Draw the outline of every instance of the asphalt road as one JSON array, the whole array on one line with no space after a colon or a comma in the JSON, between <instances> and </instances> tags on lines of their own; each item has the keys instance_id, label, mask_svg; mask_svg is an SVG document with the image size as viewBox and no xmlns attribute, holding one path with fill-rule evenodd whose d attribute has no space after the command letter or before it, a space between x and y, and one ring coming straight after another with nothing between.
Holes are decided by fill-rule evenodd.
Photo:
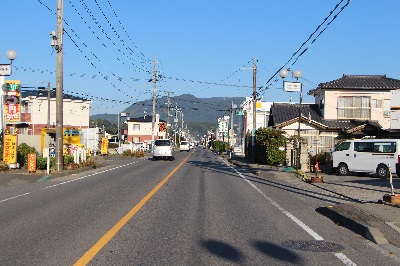
<instances>
[{"instance_id":1,"label":"asphalt road","mask_svg":"<svg viewBox=\"0 0 400 266\"><path fill-rule=\"evenodd\" d=\"M400 263L396 256L391 255L365 239L335 224L315 211L317 207L330 205L333 199L318 195L311 197L309 191L274 177L272 171L270 176L263 178L233 168L219 157L204 149L197 149L192 152L177 152L175 161L154 161L144 158L118 162L109 167L45 182L0 188L0 265L227 265L396 265Z\"/></svg>"}]
</instances>

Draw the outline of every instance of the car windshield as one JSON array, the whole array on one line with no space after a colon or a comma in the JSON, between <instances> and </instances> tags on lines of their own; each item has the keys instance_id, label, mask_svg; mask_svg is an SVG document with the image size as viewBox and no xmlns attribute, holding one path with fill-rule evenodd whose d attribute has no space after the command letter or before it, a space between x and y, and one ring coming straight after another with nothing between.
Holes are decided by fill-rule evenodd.
<instances>
[{"instance_id":1,"label":"car windshield","mask_svg":"<svg viewBox=\"0 0 400 266\"><path fill-rule=\"evenodd\" d=\"M187 142L186 141L182 141L181 144L182 145L187 145Z\"/></svg>"},{"instance_id":2,"label":"car windshield","mask_svg":"<svg viewBox=\"0 0 400 266\"><path fill-rule=\"evenodd\" d=\"M155 146L170 146L170 140L156 140L155 142Z\"/></svg>"}]
</instances>

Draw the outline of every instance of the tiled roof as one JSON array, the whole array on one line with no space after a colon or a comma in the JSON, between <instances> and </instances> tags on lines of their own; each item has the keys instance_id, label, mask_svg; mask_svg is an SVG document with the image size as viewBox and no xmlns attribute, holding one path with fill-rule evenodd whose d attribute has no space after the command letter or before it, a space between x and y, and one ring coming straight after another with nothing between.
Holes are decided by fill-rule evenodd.
<instances>
[{"instance_id":1,"label":"tiled roof","mask_svg":"<svg viewBox=\"0 0 400 266\"><path fill-rule=\"evenodd\" d=\"M379 122L371 120L363 120L365 121L359 120L355 120L351 119L353 120L325 120L325 122L324 122L329 128L334 129L334 128L339 129L347 130L350 129L364 125L369 126L369 125L381 128L381 126L379 123Z\"/></svg>"},{"instance_id":2,"label":"tiled roof","mask_svg":"<svg viewBox=\"0 0 400 266\"><path fill-rule=\"evenodd\" d=\"M391 90L400 89L400 80L386 77L386 75L343 75L342 78L331 81L324 83L320 83L316 89L310 90L308 94L312 94L316 91L320 89L340 89L363 90Z\"/></svg>"},{"instance_id":3,"label":"tiled roof","mask_svg":"<svg viewBox=\"0 0 400 266\"><path fill-rule=\"evenodd\" d=\"M137 122L146 123L150 122L151 124L152 120L152 116L148 115L145 116L136 118L131 118L127 121L130 122ZM159 123L160 122L167 122L165 121L160 119Z\"/></svg>"},{"instance_id":4,"label":"tiled roof","mask_svg":"<svg viewBox=\"0 0 400 266\"><path fill-rule=\"evenodd\" d=\"M324 119L320 110L318 104L302 104L301 107L302 120L315 125L322 128L334 130L342 130L346 131L362 126L371 126L379 128L382 128L378 121L364 120L353 120L355 119L347 120L326 120ZM299 111L299 104L281 103L274 103L271 108L270 115L270 119L269 126L278 127L282 127L286 125L294 123L298 123Z\"/></svg>"},{"instance_id":5,"label":"tiled roof","mask_svg":"<svg viewBox=\"0 0 400 266\"><path fill-rule=\"evenodd\" d=\"M288 122L292 120L298 121L299 113L299 104L281 103L274 103L271 109L271 113L274 125L277 126ZM316 123L323 124L322 114L319 109L317 104L301 104L301 111L302 117L306 117L306 118L316 122Z\"/></svg>"},{"instance_id":6,"label":"tiled roof","mask_svg":"<svg viewBox=\"0 0 400 266\"><path fill-rule=\"evenodd\" d=\"M22 89L21 92L21 98L25 98L30 96L41 97L47 97L47 91L45 90L36 90L38 89L30 90ZM63 99L75 100L80 101L90 101L90 100L80 97L74 96L67 94L64 93L63 95ZM56 98L56 94L55 91L51 91L50 96L50 98Z\"/></svg>"}]
</instances>

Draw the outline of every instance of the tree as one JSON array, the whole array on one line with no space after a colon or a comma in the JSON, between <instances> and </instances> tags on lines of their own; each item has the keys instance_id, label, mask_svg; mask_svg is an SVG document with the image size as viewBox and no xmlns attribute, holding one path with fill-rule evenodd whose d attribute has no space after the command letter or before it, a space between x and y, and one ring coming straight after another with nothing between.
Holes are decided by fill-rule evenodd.
<instances>
[{"instance_id":1,"label":"tree","mask_svg":"<svg viewBox=\"0 0 400 266\"><path fill-rule=\"evenodd\" d=\"M109 133L112 134L117 134L118 130L118 124L117 126L116 122L111 122L107 120L103 119L96 119L94 120L90 120L89 122L91 127L95 127L96 126L102 128L103 128L104 125L104 130Z\"/></svg>"},{"instance_id":2,"label":"tree","mask_svg":"<svg viewBox=\"0 0 400 266\"><path fill-rule=\"evenodd\" d=\"M255 140L254 161L261 163L268 164L284 164L286 160L285 150L280 149L280 147L286 148L287 137L286 139L285 135L285 131L269 128L259 128L255 133ZM249 158L251 153L252 144L251 143L251 132L246 135L246 145L248 151L246 151L246 157Z\"/></svg>"}]
</instances>

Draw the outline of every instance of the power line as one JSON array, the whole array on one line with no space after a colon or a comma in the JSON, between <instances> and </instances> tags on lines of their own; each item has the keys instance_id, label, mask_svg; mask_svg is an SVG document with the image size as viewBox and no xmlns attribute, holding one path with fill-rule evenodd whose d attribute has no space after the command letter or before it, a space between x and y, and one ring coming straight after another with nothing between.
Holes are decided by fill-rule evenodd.
<instances>
[{"instance_id":1,"label":"power line","mask_svg":"<svg viewBox=\"0 0 400 266\"><path fill-rule=\"evenodd\" d=\"M334 8L329 14L328 16L324 18L322 23L321 23L307 39L306 41L302 43L299 49L297 49L295 53L293 53L289 60L272 75L265 84L260 90L260 95L264 94L271 84L270 83L275 77L279 72L282 69L286 67L293 58L297 55L297 56L292 64L290 65L289 70L308 49L320 36L330 25L346 7L350 4L351 0L347 0L346 5L342 6L338 13L334 15L332 19L326 24L325 28L321 30L317 36L311 41L310 45L306 48L300 53L299 53L301 50L306 44L316 33L321 27L329 19L344 1L345 0L341 0ZM276 79L272 82L276 82L280 79Z\"/></svg>"}]
</instances>

